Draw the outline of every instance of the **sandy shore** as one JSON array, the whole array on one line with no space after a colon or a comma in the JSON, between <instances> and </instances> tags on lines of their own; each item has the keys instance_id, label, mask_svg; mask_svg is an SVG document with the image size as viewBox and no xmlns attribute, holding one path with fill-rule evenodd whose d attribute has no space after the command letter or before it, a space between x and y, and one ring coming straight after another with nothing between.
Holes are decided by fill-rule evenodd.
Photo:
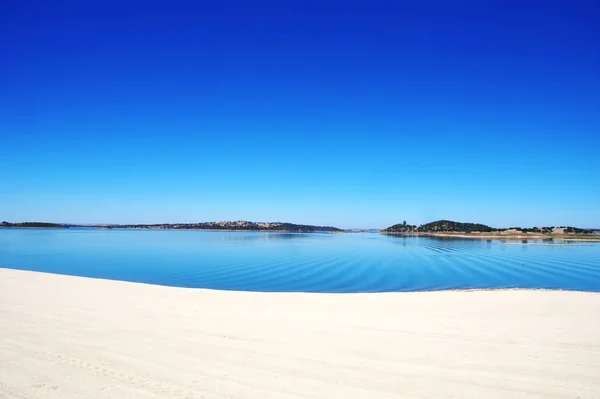
<instances>
[{"instance_id":1,"label":"sandy shore","mask_svg":"<svg viewBox=\"0 0 600 399\"><path fill-rule=\"evenodd\" d=\"M0 269L0 398L434 398L600 398L600 294L550 291L490 291L330 295L318 294L273 294L184 289Z\"/></svg>"}]
</instances>

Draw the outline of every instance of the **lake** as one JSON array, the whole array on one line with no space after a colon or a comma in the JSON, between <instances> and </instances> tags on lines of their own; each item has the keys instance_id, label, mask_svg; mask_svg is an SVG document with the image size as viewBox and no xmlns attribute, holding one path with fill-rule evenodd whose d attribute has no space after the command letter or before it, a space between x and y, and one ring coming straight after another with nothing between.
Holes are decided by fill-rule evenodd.
<instances>
[{"instance_id":1,"label":"lake","mask_svg":"<svg viewBox=\"0 0 600 399\"><path fill-rule=\"evenodd\" d=\"M313 234L168 230L30 229L0 229L0 267L173 286L230 290L296 292L369 292L507 288L537 288L594 291L600 291L600 243L574 243L564 246L547 246L541 241L514 241L451 239L388 236L376 234Z\"/></svg>"}]
</instances>

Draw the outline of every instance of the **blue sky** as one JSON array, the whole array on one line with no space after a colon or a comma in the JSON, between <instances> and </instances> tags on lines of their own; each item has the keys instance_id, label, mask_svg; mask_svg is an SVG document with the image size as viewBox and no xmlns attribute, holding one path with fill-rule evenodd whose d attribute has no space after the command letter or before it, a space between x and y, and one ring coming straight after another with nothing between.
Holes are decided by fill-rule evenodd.
<instances>
[{"instance_id":1,"label":"blue sky","mask_svg":"<svg viewBox=\"0 0 600 399\"><path fill-rule=\"evenodd\" d=\"M422 1L141 2L18 1L0 7L0 149L0 220L18 221L99 222L108 223L181 222L240 219L381 228L404 220L417 224L441 218L485 223L495 226L571 225L600 228L600 12L594 1Z\"/></svg>"}]
</instances>

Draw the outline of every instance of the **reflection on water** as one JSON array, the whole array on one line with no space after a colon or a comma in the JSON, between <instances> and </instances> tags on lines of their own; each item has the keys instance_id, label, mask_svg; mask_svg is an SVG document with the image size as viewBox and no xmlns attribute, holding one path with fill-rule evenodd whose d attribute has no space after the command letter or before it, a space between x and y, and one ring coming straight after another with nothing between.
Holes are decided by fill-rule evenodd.
<instances>
[{"instance_id":1,"label":"reflection on water","mask_svg":"<svg viewBox=\"0 0 600 399\"><path fill-rule=\"evenodd\" d=\"M365 292L518 287L600 291L600 243L573 243L548 240L504 240L486 239L407 237L372 234L356 234L175 231L141 231L78 229L59 230L15 229L0 231L0 267L4 267L177 286L235 290L329 292Z\"/></svg>"},{"instance_id":2,"label":"reflection on water","mask_svg":"<svg viewBox=\"0 0 600 399\"><path fill-rule=\"evenodd\" d=\"M311 234L305 233L275 233L253 232L248 233L240 232L230 232L227 238L231 241L254 241L277 240L286 240L301 239L305 239L311 236ZM320 236L328 233L315 233L314 235L319 234Z\"/></svg>"}]
</instances>

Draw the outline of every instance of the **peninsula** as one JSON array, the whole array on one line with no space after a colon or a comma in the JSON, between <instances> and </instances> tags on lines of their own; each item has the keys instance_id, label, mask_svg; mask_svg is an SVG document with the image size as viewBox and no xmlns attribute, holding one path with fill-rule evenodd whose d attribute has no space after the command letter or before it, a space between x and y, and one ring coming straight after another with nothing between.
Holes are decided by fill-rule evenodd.
<instances>
[{"instance_id":1,"label":"peninsula","mask_svg":"<svg viewBox=\"0 0 600 399\"><path fill-rule=\"evenodd\" d=\"M513 227L507 228L494 228L483 224L475 223L466 223L447 220L439 220L418 226L409 224L405 222L394 225L380 231L383 234L449 237L482 238L520 238L542 239L587 240L600 240L598 236L600 232L592 229L585 229L568 226L533 227L531 228Z\"/></svg>"}]
</instances>

